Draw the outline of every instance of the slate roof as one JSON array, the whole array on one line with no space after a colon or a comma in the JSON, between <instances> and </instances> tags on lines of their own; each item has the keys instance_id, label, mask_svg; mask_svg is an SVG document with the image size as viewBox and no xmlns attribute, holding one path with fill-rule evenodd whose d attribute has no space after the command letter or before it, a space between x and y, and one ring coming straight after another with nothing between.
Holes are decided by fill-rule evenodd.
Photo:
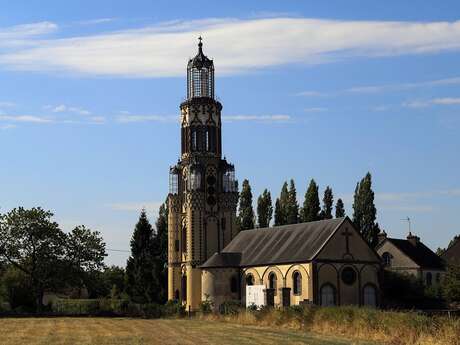
<instances>
[{"instance_id":1,"label":"slate roof","mask_svg":"<svg viewBox=\"0 0 460 345\"><path fill-rule=\"evenodd\" d=\"M442 255L442 259L446 261L447 263L460 265L460 236Z\"/></svg>"},{"instance_id":2,"label":"slate roof","mask_svg":"<svg viewBox=\"0 0 460 345\"><path fill-rule=\"evenodd\" d=\"M201 266L202 268L252 266L311 261L339 227L347 218L341 218L267 228L248 230L241 231L220 253L216 253L212 256Z\"/></svg>"},{"instance_id":3,"label":"slate roof","mask_svg":"<svg viewBox=\"0 0 460 345\"><path fill-rule=\"evenodd\" d=\"M409 240L401 239L388 238L387 240L389 241L418 265L422 268L440 269L440 270L444 269L444 264L441 258L430 249L421 242L420 241L415 245L408 241Z\"/></svg>"}]
</instances>

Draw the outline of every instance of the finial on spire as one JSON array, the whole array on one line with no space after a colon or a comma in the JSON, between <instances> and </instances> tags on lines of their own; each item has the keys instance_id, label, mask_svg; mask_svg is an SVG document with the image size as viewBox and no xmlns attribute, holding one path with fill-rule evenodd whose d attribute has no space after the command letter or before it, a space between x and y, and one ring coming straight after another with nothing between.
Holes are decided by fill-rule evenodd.
<instances>
[{"instance_id":1,"label":"finial on spire","mask_svg":"<svg viewBox=\"0 0 460 345\"><path fill-rule=\"evenodd\" d=\"M201 52L202 54L202 47L203 45L202 40L203 40L201 36L201 34L198 38L199 42L198 45L200 54Z\"/></svg>"}]
</instances>

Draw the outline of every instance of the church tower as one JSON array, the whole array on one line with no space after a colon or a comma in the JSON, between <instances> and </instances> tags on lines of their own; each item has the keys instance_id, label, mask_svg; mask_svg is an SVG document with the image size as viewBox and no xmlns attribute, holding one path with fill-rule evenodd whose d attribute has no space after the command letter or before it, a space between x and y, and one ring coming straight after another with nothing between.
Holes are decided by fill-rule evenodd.
<instances>
[{"instance_id":1,"label":"church tower","mask_svg":"<svg viewBox=\"0 0 460 345\"><path fill-rule=\"evenodd\" d=\"M202 40L200 36L197 55L187 63L187 99L180 105L181 117L181 157L177 164L170 168L170 187L168 199L169 210L168 225L168 299L181 301L191 311L197 310L201 301L201 266L210 256L224 248L237 235L236 220L236 210L238 195L234 166L222 158L222 130L221 115L222 105L215 98L213 61L204 55Z\"/></svg>"}]
</instances>

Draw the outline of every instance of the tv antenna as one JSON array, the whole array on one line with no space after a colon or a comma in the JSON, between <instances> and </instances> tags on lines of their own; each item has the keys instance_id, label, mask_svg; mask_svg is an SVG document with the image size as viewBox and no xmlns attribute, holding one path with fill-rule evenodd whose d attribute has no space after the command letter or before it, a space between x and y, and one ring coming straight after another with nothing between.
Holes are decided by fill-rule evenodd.
<instances>
[{"instance_id":1,"label":"tv antenna","mask_svg":"<svg viewBox=\"0 0 460 345\"><path fill-rule=\"evenodd\" d=\"M407 221L409 229L409 234L411 234L411 219L408 217L401 219L403 221Z\"/></svg>"}]
</instances>

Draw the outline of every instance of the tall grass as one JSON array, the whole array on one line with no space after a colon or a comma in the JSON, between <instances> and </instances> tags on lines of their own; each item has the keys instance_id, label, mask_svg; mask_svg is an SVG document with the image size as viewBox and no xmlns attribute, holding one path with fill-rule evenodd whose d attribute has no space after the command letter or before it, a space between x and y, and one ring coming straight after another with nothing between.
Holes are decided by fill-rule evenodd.
<instances>
[{"instance_id":1,"label":"tall grass","mask_svg":"<svg viewBox=\"0 0 460 345\"><path fill-rule=\"evenodd\" d=\"M292 307L284 309L263 309L255 312L242 309L239 313L231 315L220 315L214 314L202 316L204 318L221 320L243 324L270 326L280 326L331 335L342 335L349 338L375 341L393 345L460 345L460 319L451 319L444 317L430 317L411 312L396 312L354 307L332 307L328 308L308 307Z\"/></svg>"}]
</instances>

